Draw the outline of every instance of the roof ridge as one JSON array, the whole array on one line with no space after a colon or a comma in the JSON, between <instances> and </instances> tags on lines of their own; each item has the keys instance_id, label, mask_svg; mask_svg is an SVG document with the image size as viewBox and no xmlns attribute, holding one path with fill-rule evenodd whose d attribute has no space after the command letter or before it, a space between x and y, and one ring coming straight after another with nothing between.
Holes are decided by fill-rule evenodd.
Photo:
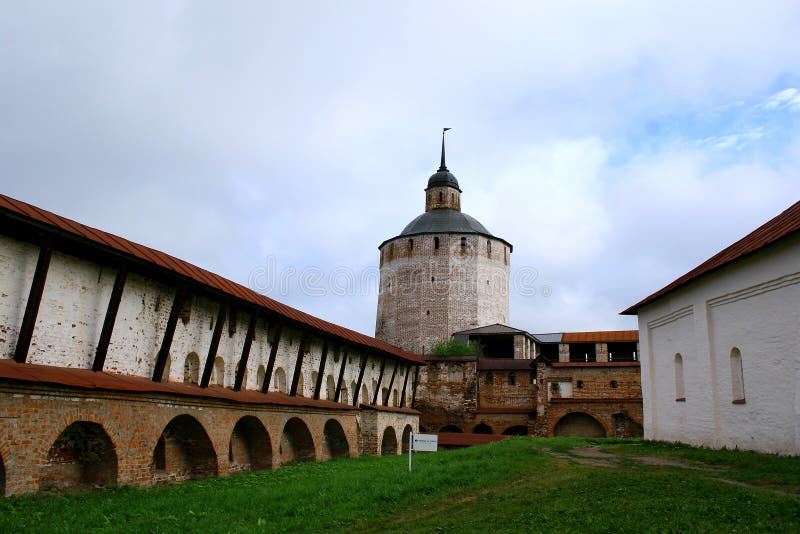
<instances>
[{"instance_id":1,"label":"roof ridge","mask_svg":"<svg viewBox=\"0 0 800 534\"><path fill-rule=\"evenodd\" d=\"M319 318L267 296L239 283L172 255L100 229L89 226L25 202L0 193L0 210L6 210L102 246L133 257L181 276L188 278L201 285L213 289L263 308L331 335L343 338L353 343L370 347L410 361L423 362L417 356L370 336Z\"/></svg>"},{"instance_id":2,"label":"roof ridge","mask_svg":"<svg viewBox=\"0 0 800 534\"><path fill-rule=\"evenodd\" d=\"M635 314L638 309L658 298L683 286L699 277L721 268L739 258L753 253L787 236L800 230L800 201L797 201L780 213L743 237L723 249L688 272L674 280L669 284L621 312L620 314Z\"/></svg>"}]
</instances>

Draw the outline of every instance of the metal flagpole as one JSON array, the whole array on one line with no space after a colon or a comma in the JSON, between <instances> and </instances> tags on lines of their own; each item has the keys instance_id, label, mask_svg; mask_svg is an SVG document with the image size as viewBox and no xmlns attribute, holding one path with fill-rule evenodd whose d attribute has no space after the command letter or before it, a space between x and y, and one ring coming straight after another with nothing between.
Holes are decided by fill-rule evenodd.
<instances>
[{"instance_id":1,"label":"metal flagpole","mask_svg":"<svg viewBox=\"0 0 800 534\"><path fill-rule=\"evenodd\" d=\"M408 464L409 472L413 471L412 470L412 462L413 440L413 430L409 435L409 455Z\"/></svg>"}]
</instances>

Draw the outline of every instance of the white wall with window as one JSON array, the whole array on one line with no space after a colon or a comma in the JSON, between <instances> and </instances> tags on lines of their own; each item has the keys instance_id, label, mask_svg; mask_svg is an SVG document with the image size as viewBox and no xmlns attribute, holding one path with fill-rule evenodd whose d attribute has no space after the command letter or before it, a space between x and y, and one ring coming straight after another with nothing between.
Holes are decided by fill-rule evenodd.
<instances>
[{"instance_id":1,"label":"white wall with window","mask_svg":"<svg viewBox=\"0 0 800 534\"><path fill-rule=\"evenodd\" d=\"M636 310L639 319L645 438L684 442L696 445L745 449L786 454L800 454L800 236L795 232L768 246L735 260L649 302Z\"/></svg>"}]
</instances>

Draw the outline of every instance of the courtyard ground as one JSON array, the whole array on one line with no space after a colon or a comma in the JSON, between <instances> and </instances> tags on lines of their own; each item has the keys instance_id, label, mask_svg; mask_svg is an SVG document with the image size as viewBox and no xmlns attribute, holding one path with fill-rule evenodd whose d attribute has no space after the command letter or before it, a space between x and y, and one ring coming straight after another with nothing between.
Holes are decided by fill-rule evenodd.
<instances>
[{"instance_id":1,"label":"courtyard ground","mask_svg":"<svg viewBox=\"0 0 800 534\"><path fill-rule=\"evenodd\" d=\"M83 494L17 497L0 500L0 532L405 532L745 532L800 532L800 459L735 451L718 451L637 440L587 440L575 438L515 438L485 446L415 455L413 472L408 473L406 456L350 459L291 466L273 470L148 489L120 488Z\"/></svg>"}]
</instances>

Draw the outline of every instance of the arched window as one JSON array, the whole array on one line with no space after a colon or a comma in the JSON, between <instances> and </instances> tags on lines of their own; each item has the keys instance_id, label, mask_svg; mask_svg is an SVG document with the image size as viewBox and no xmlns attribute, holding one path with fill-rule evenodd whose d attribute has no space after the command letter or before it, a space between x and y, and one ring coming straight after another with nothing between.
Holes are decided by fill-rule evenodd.
<instances>
[{"instance_id":1,"label":"arched window","mask_svg":"<svg viewBox=\"0 0 800 534\"><path fill-rule=\"evenodd\" d=\"M675 383L676 401L685 401L685 391L684 378L683 361L682 357L680 353L676 353L674 360L675 360Z\"/></svg>"},{"instance_id":2,"label":"arched window","mask_svg":"<svg viewBox=\"0 0 800 534\"><path fill-rule=\"evenodd\" d=\"M286 380L286 373L282 367L278 367L275 371L274 388L278 391L282 393L287 393Z\"/></svg>"},{"instance_id":3,"label":"arched window","mask_svg":"<svg viewBox=\"0 0 800 534\"><path fill-rule=\"evenodd\" d=\"M742 358L740 350L736 347L731 349L730 359L732 394L733 403L740 404L745 403L745 397L743 375Z\"/></svg>"},{"instance_id":4,"label":"arched window","mask_svg":"<svg viewBox=\"0 0 800 534\"><path fill-rule=\"evenodd\" d=\"M326 400L333 400L335 395L336 385L333 376L329 374L326 379Z\"/></svg>"},{"instance_id":5,"label":"arched window","mask_svg":"<svg viewBox=\"0 0 800 534\"><path fill-rule=\"evenodd\" d=\"M213 384L225 387L225 360L221 357L216 357L214 361L213 368Z\"/></svg>"},{"instance_id":6,"label":"arched window","mask_svg":"<svg viewBox=\"0 0 800 534\"><path fill-rule=\"evenodd\" d=\"M199 384L199 356L194 352L190 352L186 358L184 368L184 382L186 383Z\"/></svg>"},{"instance_id":7,"label":"arched window","mask_svg":"<svg viewBox=\"0 0 800 534\"><path fill-rule=\"evenodd\" d=\"M260 391L261 390L265 377L265 368L263 364L259 366L257 372L257 387Z\"/></svg>"}]
</instances>

